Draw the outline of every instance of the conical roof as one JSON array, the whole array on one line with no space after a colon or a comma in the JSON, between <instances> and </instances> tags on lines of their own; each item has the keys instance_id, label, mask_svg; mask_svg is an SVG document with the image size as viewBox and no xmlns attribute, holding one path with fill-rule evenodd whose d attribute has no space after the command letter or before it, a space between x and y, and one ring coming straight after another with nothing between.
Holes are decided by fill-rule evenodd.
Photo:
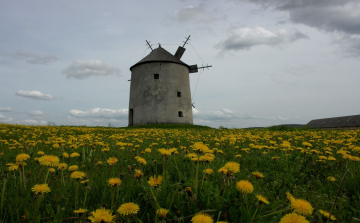
<instances>
[{"instance_id":1,"label":"conical roof","mask_svg":"<svg viewBox=\"0 0 360 223\"><path fill-rule=\"evenodd\" d=\"M130 71L134 67L141 64L153 62L168 62L180 64L185 66L189 68L190 66L186 64L179 59L178 59L173 55L164 49L159 45L160 46L152 51L152 52L137 63L134 65L130 67Z\"/></svg>"}]
</instances>

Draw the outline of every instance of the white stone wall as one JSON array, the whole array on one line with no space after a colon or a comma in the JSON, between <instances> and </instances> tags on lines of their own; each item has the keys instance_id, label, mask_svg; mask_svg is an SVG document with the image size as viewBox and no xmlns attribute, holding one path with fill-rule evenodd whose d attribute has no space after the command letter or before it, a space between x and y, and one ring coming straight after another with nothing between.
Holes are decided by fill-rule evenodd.
<instances>
[{"instance_id":1,"label":"white stone wall","mask_svg":"<svg viewBox=\"0 0 360 223\"><path fill-rule=\"evenodd\" d=\"M164 62L153 62L139 65L132 68L130 93L129 112L129 125L131 125L131 115L130 110L133 109L133 125L141 125L161 123L170 123L193 124L193 119L191 101L191 96L189 76L189 71L186 66L174 63ZM159 74L159 79L154 79L154 74ZM181 111L184 117L179 117L179 111ZM181 92L181 97L178 97L178 92Z\"/></svg>"}]
</instances>

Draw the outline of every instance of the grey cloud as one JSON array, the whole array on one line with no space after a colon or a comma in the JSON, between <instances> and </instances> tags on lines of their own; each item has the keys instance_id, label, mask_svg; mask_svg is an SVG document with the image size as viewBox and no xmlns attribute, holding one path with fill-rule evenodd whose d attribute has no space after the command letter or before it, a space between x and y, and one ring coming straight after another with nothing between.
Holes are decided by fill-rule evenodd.
<instances>
[{"instance_id":1,"label":"grey cloud","mask_svg":"<svg viewBox=\"0 0 360 223\"><path fill-rule=\"evenodd\" d=\"M120 73L120 69L110 64L103 62L99 60L78 60L73 62L70 66L63 70L62 73L66 74L68 78L72 78L81 79L87 78L91 76L100 76L119 75Z\"/></svg>"},{"instance_id":2,"label":"grey cloud","mask_svg":"<svg viewBox=\"0 0 360 223\"><path fill-rule=\"evenodd\" d=\"M95 109L86 110L82 111L82 110L73 109L69 111L69 115L72 117L77 118L94 118L113 119L127 119L128 117L128 109L109 109L103 108L105 109L99 108L93 108Z\"/></svg>"},{"instance_id":3,"label":"grey cloud","mask_svg":"<svg viewBox=\"0 0 360 223\"><path fill-rule=\"evenodd\" d=\"M13 119L8 117L1 114L0 115L0 122L8 122L13 120Z\"/></svg>"},{"instance_id":4,"label":"grey cloud","mask_svg":"<svg viewBox=\"0 0 360 223\"><path fill-rule=\"evenodd\" d=\"M0 107L0 112L11 112L12 110L12 108L10 107Z\"/></svg>"},{"instance_id":5,"label":"grey cloud","mask_svg":"<svg viewBox=\"0 0 360 223\"><path fill-rule=\"evenodd\" d=\"M360 41L358 37L360 34L360 2L356 0L292 0L240 0L243 1L247 1L261 5L265 7L270 7L287 13L289 20L295 23L303 24L324 31L338 34L341 33L343 38L337 41L342 48L342 51L348 56L359 56L359 49Z\"/></svg>"},{"instance_id":6,"label":"grey cloud","mask_svg":"<svg viewBox=\"0 0 360 223\"><path fill-rule=\"evenodd\" d=\"M45 94L40 92L41 91L28 91L20 90L14 95L23 97L28 98L29 98L37 100L53 100L53 96L49 94Z\"/></svg>"},{"instance_id":7,"label":"grey cloud","mask_svg":"<svg viewBox=\"0 0 360 223\"><path fill-rule=\"evenodd\" d=\"M45 115L45 113L41 111L37 110L33 111L31 111L27 113L31 116L41 116Z\"/></svg>"},{"instance_id":8,"label":"grey cloud","mask_svg":"<svg viewBox=\"0 0 360 223\"><path fill-rule=\"evenodd\" d=\"M58 60L60 59L55 56L51 55L49 55L43 56L26 51L18 50L14 55L15 57L23 59L28 63L33 64L41 64L46 65Z\"/></svg>"},{"instance_id":9,"label":"grey cloud","mask_svg":"<svg viewBox=\"0 0 360 223\"><path fill-rule=\"evenodd\" d=\"M244 113L245 114L240 114L235 112L228 109L223 109L219 111L200 111L194 108L193 109L193 113L194 119L196 119L204 121L226 121L245 120L249 119L258 120L269 120L282 121L291 119L291 118L276 116L278 117L259 117L252 115Z\"/></svg>"},{"instance_id":10,"label":"grey cloud","mask_svg":"<svg viewBox=\"0 0 360 223\"><path fill-rule=\"evenodd\" d=\"M188 22L207 23L211 23L218 20L218 18L214 17L211 13L207 12L200 6L195 7L191 5L190 5L183 8L175 11L173 18L174 19L178 22L183 23Z\"/></svg>"},{"instance_id":11,"label":"grey cloud","mask_svg":"<svg viewBox=\"0 0 360 223\"><path fill-rule=\"evenodd\" d=\"M216 45L216 47L224 51L231 50L247 50L253 47L258 45L262 45L277 46L293 42L300 39L307 39L308 36L296 30L290 32L284 29L280 29L276 32L272 32L261 27L256 27L254 28L240 28L233 30L230 36L225 40Z\"/></svg>"},{"instance_id":12,"label":"grey cloud","mask_svg":"<svg viewBox=\"0 0 360 223\"><path fill-rule=\"evenodd\" d=\"M55 56L51 55L42 56L34 53L32 53L27 51L19 50L16 52L15 53L9 52L4 51L1 47L0 50L0 55L3 56L12 58L17 59L24 60L28 63L33 64L39 64L46 65L56 61L60 59Z\"/></svg>"},{"instance_id":13,"label":"grey cloud","mask_svg":"<svg viewBox=\"0 0 360 223\"><path fill-rule=\"evenodd\" d=\"M360 55L360 35L352 35L350 36L344 36L339 38L335 38L333 42L341 47L340 50L340 51L344 56L349 57L359 57Z\"/></svg>"}]
</instances>

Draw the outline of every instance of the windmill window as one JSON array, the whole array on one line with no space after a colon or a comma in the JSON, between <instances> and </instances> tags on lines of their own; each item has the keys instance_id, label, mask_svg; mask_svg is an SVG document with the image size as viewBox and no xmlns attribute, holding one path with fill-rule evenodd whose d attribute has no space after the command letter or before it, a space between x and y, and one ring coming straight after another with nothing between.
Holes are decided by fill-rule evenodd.
<instances>
[{"instance_id":1,"label":"windmill window","mask_svg":"<svg viewBox=\"0 0 360 223\"><path fill-rule=\"evenodd\" d=\"M181 111L178 112L179 117L183 117L183 112Z\"/></svg>"},{"instance_id":2,"label":"windmill window","mask_svg":"<svg viewBox=\"0 0 360 223\"><path fill-rule=\"evenodd\" d=\"M177 97L181 97L181 92L177 92Z\"/></svg>"},{"instance_id":3,"label":"windmill window","mask_svg":"<svg viewBox=\"0 0 360 223\"><path fill-rule=\"evenodd\" d=\"M159 79L159 74L154 74L154 79Z\"/></svg>"}]
</instances>

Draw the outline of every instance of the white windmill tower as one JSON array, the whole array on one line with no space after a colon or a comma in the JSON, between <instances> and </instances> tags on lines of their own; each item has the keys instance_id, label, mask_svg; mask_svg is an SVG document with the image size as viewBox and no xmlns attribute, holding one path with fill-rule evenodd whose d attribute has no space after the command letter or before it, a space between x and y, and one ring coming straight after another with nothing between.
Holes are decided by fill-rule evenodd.
<instances>
[{"instance_id":1,"label":"white windmill tower","mask_svg":"<svg viewBox=\"0 0 360 223\"><path fill-rule=\"evenodd\" d=\"M197 65L190 66L180 60L186 49L184 47L190 37L189 35L182 48L180 45L174 56L160 46L154 50L148 41L146 41L149 47L152 51L145 57L137 63L130 67L131 75L130 97L129 106L129 126L153 124L168 124L172 123L185 124L193 124L193 120L189 74L190 73L198 72L198 68L207 68L212 66L197 67Z\"/></svg>"}]
</instances>

